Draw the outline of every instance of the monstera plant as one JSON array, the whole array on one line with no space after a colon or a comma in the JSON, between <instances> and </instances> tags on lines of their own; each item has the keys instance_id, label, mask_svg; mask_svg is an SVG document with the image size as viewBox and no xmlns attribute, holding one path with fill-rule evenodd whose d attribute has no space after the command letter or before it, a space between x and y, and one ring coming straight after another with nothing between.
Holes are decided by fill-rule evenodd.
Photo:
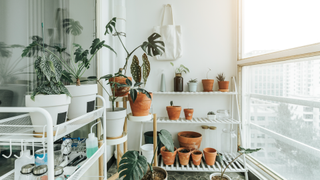
<instances>
[{"instance_id":1,"label":"monstera plant","mask_svg":"<svg viewBox=\"0 0 320 180\"><path fill-rule=\"evenodd\" d=\"M128 151L123 155L121 160L119 166L118 172L120 173L119 178L123 177L123 180L139 180L143 178L146 179L155 179L155 171L161 172L161 171L165 173L165 175L167 175L166 171L163 169L159 167L153 167L152 165L154 161L154 159L156 155L156 151L160 142L158 142L157 147L154 151L154 155L152 160L151 163L148 163L146 157L145 157L141 155L136 151ZM159 134L160 141L164 144L164 145L170 152L174 152L174 148L173 141L171 134L166 130L162 129ZM148 168L149 165L149 169L150 173L147 174Z\"/></svg>"}]
</instances>

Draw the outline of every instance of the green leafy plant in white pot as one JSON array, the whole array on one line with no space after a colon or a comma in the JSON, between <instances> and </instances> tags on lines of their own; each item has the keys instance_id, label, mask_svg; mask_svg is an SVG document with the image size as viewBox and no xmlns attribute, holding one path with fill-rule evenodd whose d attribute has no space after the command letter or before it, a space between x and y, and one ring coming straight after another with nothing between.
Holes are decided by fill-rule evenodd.
<instances>
[{"instance_id":1,"label":"green leafy plant in white pot","mask_svg":"<svg viewBox=\"0 0 320 180\"><path fill-rule=\"evenodd\" d=\"M160 167L153 167L152 165L154 161L154 158L157 158L156 150L158 149L158 144L159 146L160 142L158 142L157 147L154 151L153 156L151 163L148 163L146 158L142 155L140 155L138 151L128 151L123 155L119 165L118 173L119 171L120 175L118 176L124 180L153 180L157 178L159 180L167 180L168 176L167 171ZM166 130L162 129L159 134L159 138L161 142L169 152L174 152L174 148L173 141L171 134Z\"/></svg>"},{"instance_id":2,"label":"green leafy plant in white pot","mask_svg":"<svg viewBox=\"0 0 320 180\"><path fill-rule=\"evenodd\" d=\"M190 79L188 83L189 91L190 92L196 92L197 90L197 79Z\"/></svg>"},{"instance_id":3,"label":"green leafy plant in white pot","mask_svg":"<svg viewBox=\"0 0 320 180\"><path fill-rule=\"evenodd\" d=\"M239 146L239 152L238 150L239 155L236 157L231 161L230 161L224 169L221 168L221 173L214 173L210 175L210 180L231 180L231 178L225 174L226 169L235 161L241 156L244 154L246 155L251 153L256 152L261 150L261 148L251 149L246 149ZM218 153L217 154L216 162L219 162L220 164L221 165L225 159L223 155L224 154Z\"/></svg>"},{"instance_id":4,"label":"green leafy plant in white pot","mask_svg":"<svg viewBox=\"0 0 320 180\"><path fill-rule=\"evenodd\" d=\"M31 95L26 95L25 99L26 107L39 107L43 108L48 111L52 118L53 126L63 123L66 121L68 111L68 107L71 101L70 94L66 87L65 87L61 81L62 75L62 67L61 63L57 60L55 56L49 53L43 52L41 56L37 56L34 65L37 80L33 91ZM46 125L45 117L41 114L37 113L30 113L31 118L33 125ZM42 134L38 136L42 136L43 131L43 127L34 127L34 134ZM28 50L27 46L22 53L22 57L31 57Z\"/></svg>"}]
</instances>

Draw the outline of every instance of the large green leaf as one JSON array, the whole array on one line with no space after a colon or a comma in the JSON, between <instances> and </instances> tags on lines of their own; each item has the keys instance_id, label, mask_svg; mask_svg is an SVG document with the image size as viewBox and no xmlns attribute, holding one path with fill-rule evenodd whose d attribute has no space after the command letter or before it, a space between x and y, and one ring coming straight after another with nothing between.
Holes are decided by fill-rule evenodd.
<instances>
[{"instance_id":1,"label":"large green leaf","mask_svg":"<svg viewBox=\"0 0 320 180\"><path fill-rule=\"evenodd\" d=\"M104 34L105 36L108 32L108 34L112 33L115 29L116 21L116 17L115 17L111 19L106 26L106 30Z\"/></svg>"},{"instance_id":2,"label":"large green leaf","mask_svg":"<svg viewBox=\"0 0 320 180\"><path fill-rule=\"evenodd\" d=\"M70 82L68 83L73 83L72 77L71 73L65 70L62 71L61 79L60 77L61 81Z\"/></svg>"},{"instance_id":3,"label":"large green leaf","mask_svg":"<svg viewBox=\"0 0 320 180\"><path fill-rule=\"evenodd\" d=\"M90 54L93 54L97 51L102 48L105 41L101 41L99 40L101 39L98 38L94 39L91 46L90 45L91 51L90 49Z\"/></svg>"},{"instance_id":4,"label":"large green leaf","mask_svg":"<svg viewBox=\"0 0 320 180\"><path fill-rule=\"evenodd\" d=\"M150 73L150 63L146 54L144 53L142 56L143 63L142 68L143 66L143 77L144 83L146 86L147 79Z\"/></svg>"},{"instance_id":5,"label":"large green leaf","mask_svg":"<svg viewBox=\"0 0 320 180\"><path fill-rule=\"evenodd\" d=\"M142 88L137 88L138 91L144 94L150 99L151 99L151 94L150 96L149 92Z\"/></svg>"},{"instance_id":6,"label":"large green leaf","mask_svg":"<svg viewBox=\"0 0 320 180\"><path fill-rule=\"evenodd\" d=\"M150 56L162 55L165 50L165 45L163 41L158 41L156 40L162 36L158 35L160 34L154 33L148 37L148 41L143 42L143 45L142 43L141 47L145 53L146 53Z\"/></svg>"},{"instance_id":7,"label":"large green leaf","mask_svg":"<svg viewBox=\"0 0 320 180\"><path fill-rule=\"evenodd\" d=\"M172 136L167 130L163 129L161 130L160 131L159 138L162 143L166 148L168 150L171 152L174 152L174 146Z\"/></svg>"},{"instance_id":8,"label":"large green leaf","mask_svg":"<svg viewBox=\"0 0 320 180\"><path fill-rule=\"evenodd\" d=\"M66 33L70 34L70 33L74 36L76 36L80 35L83 29L83 28L80 23L79 21L76 21L72 19L68 18L63 20L63 28L65 28L66 32Z\"/></svg>"},{"instance_id":9,"label":"large green leaf","mask_svg":"<svg viewBox=\"0 0 320 180\"><path fill-rule=\"evenodd\" d=\"M148 167L147 158L141 155L136 151L127 151L122 157L122 159L121 159L118 171L120 173L119 176L119 177L124 179L122 180L141 180L144 175L146 174Z\"/></svg>"},{"instance_id":10,"label":"large green leaf","mask_svg":"<svg viewBox=\"0 0 320 180\"><path fill-rule=\"evenodd\" d=\"M130 89L130 95L133 102L134 103L137 97L137 90L135 89Z\"/></svg>"},{"instance_id":11,"label":"large green leaf","mask_svg":"<svg viewBox=\"0 0 320 180\"><path fill-rule=\"evenodd\" d=\"M87 56L89 53L89 51L87 50L83 50L80 46L79 49L78 47L74 53L75 57L75 63L78 63L80 61L86 64L87 62L88 64L88 60Z\"/></svg>"},{"instance_id":12,"label":"large green leaf","mask_svg":"<svg viewBox=\"0 0 320 180\"><path fill-rule=\"evenodd\" d=\"M132 77L133 78L135 82L141 82L141 67L140 67L138 58L135 54L132 60L131 67L130 65Z\"/></svg>"}]
</instances>

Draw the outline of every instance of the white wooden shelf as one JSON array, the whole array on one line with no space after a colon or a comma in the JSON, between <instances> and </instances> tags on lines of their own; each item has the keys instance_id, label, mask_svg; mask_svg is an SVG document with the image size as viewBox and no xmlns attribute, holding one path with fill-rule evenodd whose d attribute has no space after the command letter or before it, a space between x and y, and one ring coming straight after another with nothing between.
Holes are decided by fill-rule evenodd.
<instances>
[{"instance_id":1,"label":"white wooden shelf","mask_svg":"<svg viewBox=\"0 0 320 180\"><path fill-rule=\"evenodd\" d=\"M157 123L186 123L190 124L195 123L207 123L224 124L239 124L241 123L237 120L230 118L218 118L215 120L210 119L206 118L192 118L192 120L187 120L184 118L179 118L179 120L171 120L167 117L161 117L157 118ZM147 123L151 123L152 121L151 119L150 121L146 121Z\"/></svg>"},{"instance_id":2,"label":"white wooden shelf","mask_svg":"<svg viewBox=\"0 0 320 180\"><path fill-rule=\"evenodd\" d=\"M156 92L151 92L155 95L235 95L238 93L234 92L222 92L218 91L208 92L172 92L174 91L170 92L162 92L158 91Z\"/></svg>"},{"instance_id":3,"label":"white wooden shelf","mask_svg":"<svg viewBox=\"0 0 320 180\"><path fill-rule=\"evenodd\" d=\"M176 157L175 163L172 165L165 165L163 162L162 157L160 154L158 157L158 165L168 171L183 171L202 172L221 172L221 168L224 169L227 165L230 162L239 154L237 153L221 153L224 155L225 159L223 165L218 162L211 166L206 164L205 161L204 157L202 157L201 164L197 166L192 163L191 157L188 165L182 165L179 163L178 154ZM247 172L247 170L240 162L238 158L237 160L232 163L227 169L226 172Z\"/></svg>"}]
</instances>

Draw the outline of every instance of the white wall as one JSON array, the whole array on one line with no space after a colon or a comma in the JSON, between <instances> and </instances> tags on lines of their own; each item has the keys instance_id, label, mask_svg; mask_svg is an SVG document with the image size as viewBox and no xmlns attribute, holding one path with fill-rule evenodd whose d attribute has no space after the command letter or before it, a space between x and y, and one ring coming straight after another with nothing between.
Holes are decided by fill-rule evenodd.
<instances>
[{"instance_id":1,"label":"white wall","mask_svg":"<svg viewBox=\"0 0 320 180\"><path fill-rule=\"evenodd\" d=\"M227 80L231 80L231 76L236 76L236 0L200 0L196 1L186 0L159 0L155 1L149 0L126 0L127 14L127 46L130 51L145 41L152 32L153 27L160 24L163 6L168 3L172 3L176 24L182 25L183 43L183 57L173 62L176 66L183 64L190 69L190 74L183 75L184 81L184 91L188 91L186 82L192 78L198 78L198 91L202 91L202 86L201 79L205 79L208 68L213 69L209 74L209 78L215 78L214 90L218 90L218 86L215 77L217 74L223 72L226 76ZM194 117L205 117L208 111L222 109L226 108L230 109L230 96L207 95L191 96L181 95L177 96L169 95L155 95L153 102L153 112L157 113L158 117L162 117L167 116L165 108L172 99L175 105L181 105L183 109L189 106L195 108ZM150 57L151 67L151 71L146 88L150 91L159 91L160 87L161 72L164 71L166 78L166 83L167 91L173 91L173 84L174 70L168 61L158 61ZM176 138L178 132L186 130L191 130L199 132L203 134L206 132L199 127L203 124L195 125L184 125L158 124L158 129L165 128L170 131L175 139L175 144L178 148L178 142ZM130 136L128 138L129 149L134 149L138 150L140 125L129 122L128 127ZM210 138L215 138L220 139L221 129L227 126L217 125L219 131L211 131ZM213 146L219 150L220 146L220 142L205 143L205 138L202 142L201 148L208 146ZM135 53L138 57L142 57L143 51L140 50ZM144 130L152 130L151 124L145 126ZM183 111L180 117L184 117Z\"/></svg>"}]
</instances>

